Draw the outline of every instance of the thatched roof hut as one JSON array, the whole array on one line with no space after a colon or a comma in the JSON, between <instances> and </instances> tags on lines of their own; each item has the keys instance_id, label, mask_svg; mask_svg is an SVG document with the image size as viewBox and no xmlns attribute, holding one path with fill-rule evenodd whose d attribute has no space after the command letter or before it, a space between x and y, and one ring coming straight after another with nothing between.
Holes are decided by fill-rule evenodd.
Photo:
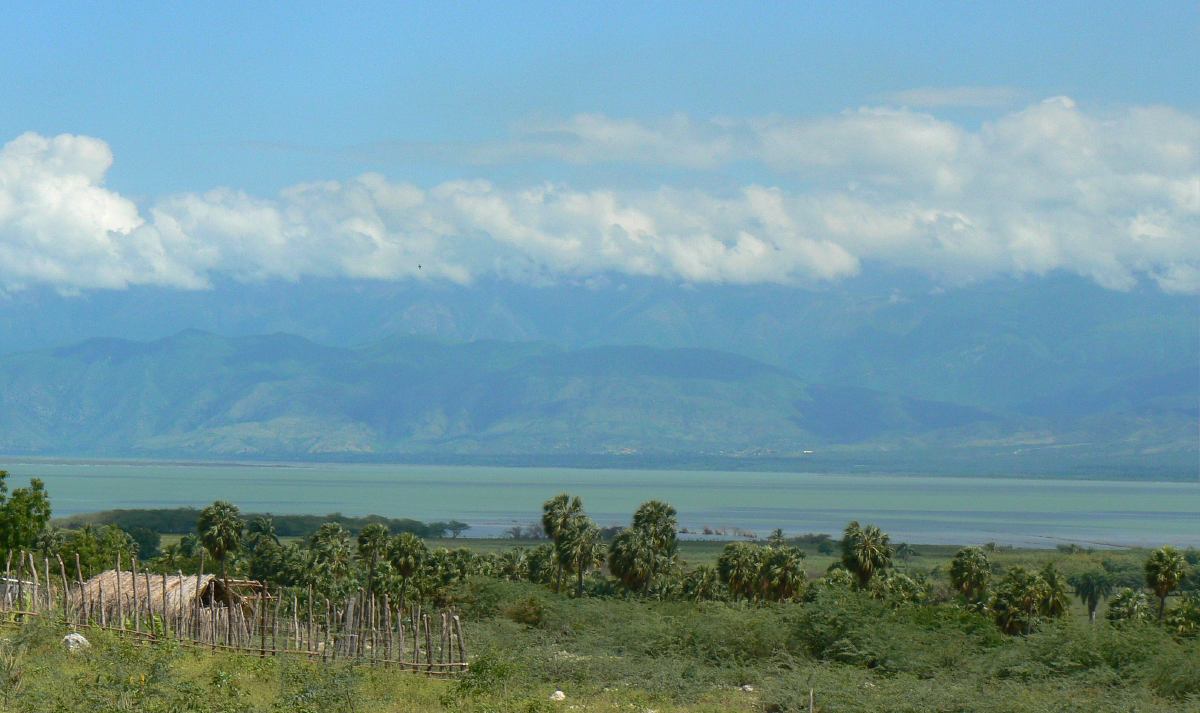
<instances>
[{"instance_id":1,"label":"thatched roof hut","mask_svg":"<svg viewBox=\"0 0 1200 713\"><path fill-rule=\"evenodd\" d=\"M181 612L189 612L198 607L202 609L224 608L227 604L225 584L221 578L212 574L196 575L170 575L139 573L135 576L131 571L108 570L87 580L81 588L74 591L72 597L74 606L98 612L103 599L106 616L111 617L118 611L118 592L123 612L132 612L136 600L139 610L174 620ZM229 580L229 601L245 612L250 611L247 596L262 591L262 585L255 581Z\"/></svg>"}]
</instances>

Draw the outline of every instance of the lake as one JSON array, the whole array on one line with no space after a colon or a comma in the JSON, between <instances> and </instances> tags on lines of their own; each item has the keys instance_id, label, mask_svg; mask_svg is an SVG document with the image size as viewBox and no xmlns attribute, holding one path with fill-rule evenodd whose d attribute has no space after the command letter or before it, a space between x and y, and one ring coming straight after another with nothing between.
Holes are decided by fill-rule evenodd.
<instances>
[{"instance_id":1,"label":"lake","mask_svg":"<svg viewBox=\"0 0 1200 713\"><path fill-rule=\"evenodd\" d=\"M19 487L35 476L46 481L56 516L109 509L202 506L218 498L233 501L246 512L375 514L424 520L458 519L471 524L473 536L499 536L511 525L538 522L541 502L561 491L581 495L588 513L601 525L624 524L640 501L662 499L678 508L680 525L691 530L740 528L764 535L777 526L790 534L840 531L849 520L874 523L888 531L896 542L965 544L992 541L1003 544L1047 546L1068 542L1097 545L1200 545L1200 483L1187 483L762 472L740 472L354 464L237 464L8 458L0 462L11 473L10 487Z\"/></svg>"}]
</instances>

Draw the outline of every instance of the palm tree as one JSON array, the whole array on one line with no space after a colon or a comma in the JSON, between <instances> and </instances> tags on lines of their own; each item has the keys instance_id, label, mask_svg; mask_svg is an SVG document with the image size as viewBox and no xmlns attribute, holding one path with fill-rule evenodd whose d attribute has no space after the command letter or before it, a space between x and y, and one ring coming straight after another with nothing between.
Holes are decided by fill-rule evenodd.
<instances>
[{"instance_id":1,"label":"palm tree","mask_svg":"<svg viewBox=\"0 0 1200 713\"><path fill-rule=\"evenodd\" d=\"M1044 595L1042 600L1040 613L1044 616L1051 618L1061 617L1069 608L1069 598L1066 581L1062 574L1056 569L1052 563L1047 563L1039 574L1045 585Z\"/></svg>"},{"instance_id":2,"label":"palm tree","mask_svg":"<svg viewBox=\"0 0 1200 713\"><path fill-rule=\"evenodd\" d=\"M1179 605L1175 607L1167 618L1167 622L1176 637L1194 637L1200 634L1200 591L1193 591L1184 595Z\"/></svg>"},{"instance_id":3,"label":"palm tree","mask_svg":"<svg viewBox=\"0 0 1200 713\"><path fill-rule=\"evenodd\" d=\"M976 603L981 601L985 598L988 584L991 577L990 565L987 557L983 550L977 547L968 547L959 550L955 555L950 565L949 573L952 585L964 598L968 603Z\"/></svg>"},{"instance_id":4,"label":"palm tree","mask_svg":"<svg viewBox=\"0 0 1200 713\"><path fill-rule=\"evenodd\" d=\"M581 515L572 519L560 533L559 541L556 547L561 565L565 568L575 572L577 576L576 596L581 597L583 593L583 582L586 571L592 567L598 556L600 540L600 532L590 518Z\"/></svg>"},{"instance_id":5,"label":"palm tree","mask_svg":"<svg viewBox=\"0 0 1200 713\"><path fill-rule=\"evenodd\" d=\"M656 554L649 537L642 531L631 528L627 528L618 533L610 543L608 560L610 570L627 590L646 592L650 586L654 560Z\"/></svg>"},{"instance_id":6,"label":"palm tree","mask_svg":"<svg viewBox=\"0 0 1200 713\"><path fill-rule=\"evenodd\" d=\"M649 571L649 584L653 585L656 575L660 572L671 567L676 560L678 522L675 508L661 501L648 501L639 506L633 515L631 527L645 534L650 546L654 552Z\"/></svg>"},{"instance_id":7,"label":"palm tree","mask_svg":"<svg viewBox=\"0 0 1200 713\"><path fill-rule=\"evenodd\" d=\"M709 565L702 565L684 575L683 592L695 601L715 599L718 595L720 580L719 576L715 568Z\"/></svg>"},{"instance_id":8,"label":"palm tree","mask_svg":"<svg viewBox=\"0 0 1200 713\"><path fill-rule=\"evenodd\" d=\"M319 590L333 598L352 588L354 577L354 549L349 531L337 523L329 522L321 525L310 540L308 579L314 583Z\"/></svg>"},{"instance_id":9,"label":"palm tree","mask_svg":"<svg viewBox=\"0 0 1200 713\"><path fill-rule=\"evenodd\" d=\"M232 609L232 596L228 582L228 563L229 555L236 553L240 546L245 526L237 507L226 501L217 501L201 511L197 521L197 529L201 542L212 557L220 563L226 608Z\"/></svg>"},{"instance_id":10,"label":"palm tree","mask_svg":"<svg viewBox=\"0 0 1200 713\"><path fill-rule=\"evenodd\" d=\"M386 556L389 544L389 529L381 523L370 523L361 530L357 539L357 548L360 559L366 563L368 571L367 591L375 593L376 575L380 561Z\"/></svg>"},{"instance_id":11,"label":"palm tree","mask_svg":"<svg viewBox=\"0 0 1200 713\"><path fill-rule=\"evenodd\" d=\"M560 538L572 520L583 513L582 501L578 496L572 497L565 493L561 493L543 503L542 527L546 535L557 544ZM563 570L561 563L556 563L556 591L561 591L562 586Z\"/></svg>"},{"instance_id":12,"label":"palm tree","mask_svg":"<svg viewBox=\"0 0 1200 713\"><path fill-rule=\"evenodd\" d=\"M502 553L499 558L498 569L500 575L511 581L520 581L528 576L528 559L525 548L515 547Z\"/></svg>"},{"instance_id":13,"label":"palm tree","mask_svg":"<svg viewBox=\"0 0 1200 713\"><path fill-rule=\"evenodd\" d=\"M1165 546L1152 552L1145 565L1145 576L1147 585L1159 599L1158 620L1162 622L1165 611L1165 604L1167 596L1179 586L1180 581L1184 578L1187 568L1187 563L1182 554L1170 546Z\"/></svg>"},{"instance_id":14,"label":"palm tree","mask_svg":"<svg viewBox=\"0 0 1200 713\"><path fill-rule=\"evenodd\" d=\"M1113 591L1113 583L1104 570L1091 570L1072 577L1068 580L1075 590L1075 594L1088 609L1090 623L1095 624L1097 611L1100 603L1111 595Z\"/></svg>"},{"instance_id":15,"label":"palm tree","mask_svg":"<svg viewBox=\"0 0 1200 713\"><path fill-rule=\"evenodd\" d=\"M273 519L268 515L254 517L248 524L246 530L249 537L279 544L279 540Z\"/></svg>"},{"instance_id":16,"label":"palm tree","mask_svg":"<svg viewBox=\"0 0 1200 713\"><path fill-rule=\"evenodd\" d=\"M788 601L802 593L807 582L805 571L803 565L804 553L796 547L781 546L783 547L768 547L762 555L759 576L760 584L763 597L775 601Z\"/></svg>"},{"instance_id":17,"label":"palm tree","mask_svg":"<svg viewBox=\"0 0 1200 713\"><path fill-rule=\"evenodd\" d=\"M866 589L873 575L890 566L893 553L889 536L874 525L860 527L857 521L853 521L844 530L842 562L848 570L854 574L861 589Z\"/></svg>"},{"instance_id":18,"label":"palm tree","mask_svg":"<svg viewBox=\"0 0 1200 713\"><path fill-rule=\"evenodd\" d=\"M424 542L414 534L405 532L395 537L390 544L388 555L393 568L401 580L400 601L400 610L404 611L406 593L409 582L421 569L428 556L428 550Z\"/></svg>"},{"instance_id":19,"label":"palm tree","mask_svg":"<svg viewBox=\"0 0 1200 713\"><path fill-rule=\"evenodd\" d=\"M1012 567L998 584L991 598L990 606L998 626L1007 634L1030 634L1038 621L1048 595L1048 586L1039 574L1028 571L1021 567Z\"/></svg>"},{"instance_id":20,"label":"palm tree","mask_svg":"<svg viewBox=\"0 0 1200 713\"><path fill-rule=\"evenodd\" d=\"M728 587L735 600L754 598L758 592L756 586L762 566L762 549L743 542L733 542L726 545L718 559L717 570L719 578Z\"/></svg>"},{"instance_id":21,"label":"palm tree","mask_svg":"<svg viewBox=\"0 0 1200 713\"><path fill-rule=\"evenodd\" d=\"M1125 587L1119 590L1114 594L1109 604L1106 619L1115 624L1130 622L1145 621L1148 617L1149 604L1144 592Z\"/></svg>"}]
</instances>

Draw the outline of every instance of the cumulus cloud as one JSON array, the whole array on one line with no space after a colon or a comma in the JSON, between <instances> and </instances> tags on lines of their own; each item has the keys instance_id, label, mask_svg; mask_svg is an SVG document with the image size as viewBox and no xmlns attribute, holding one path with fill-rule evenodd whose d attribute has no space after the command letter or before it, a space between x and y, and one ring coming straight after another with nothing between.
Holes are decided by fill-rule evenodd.
<instances>
[{"instance_id":1,"label":"cumulus cloud","mask_svg":"<svg viewBox=\"0 0 1200 713\"><path fill-rule=\"evenodd\" d=\"M737 161L758 166L758 179L726 194L678 185L649 190L545 184L513 187L475 179L420 186L369 173L347 181L309 183L264 198L229 189L169 196L140 208L102 184L112 157L104 142L84 137L22 135L0 151L0 287L47 284L69 291L147 283L201 288L215 274L250 280L320 276L374 279L440 279L466 284L484 274L527 283L627 273L695 283L818 283L856 274L866 262L918 269L953 283L1000 275L1073 271L1112 289L1127 289L1147 278L1169 292L1200 293L1200 120L1167 107L1142 107L1102 116L1086 113L1067 98L1055 98L1003 115L973 130L918 111L869 108L817 119L766 118L701 122L683 116L648 124L589 115L523 134L505 151L573 162L649 162L706 171Z\"/></svg>"},{"instance_id":2,"label":"cumulus cloud","mask_svg":"<svg viewBox=\"0 0 1200 713\"><path fill-rule=\"evenodd\" d=\"M0 152L0 287L17 288L31 284L51 284L67 290L90 288L120 288L137 282L192 287L202 283L202 278L174 255L176 249L155 230L147 228L135 203L103 187L103 179L114 158L105 142L84 136L61 135L51 138L27 133L6 144Z\"/></svg>"}]
</instances>

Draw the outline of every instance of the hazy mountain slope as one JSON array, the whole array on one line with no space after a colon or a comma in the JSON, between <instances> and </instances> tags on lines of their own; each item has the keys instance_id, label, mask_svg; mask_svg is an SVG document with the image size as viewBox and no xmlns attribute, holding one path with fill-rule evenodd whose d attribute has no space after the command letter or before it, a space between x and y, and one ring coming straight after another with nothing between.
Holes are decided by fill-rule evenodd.
<instances>
[{"instance_id":1,"label":"hazy mountain slope","mask_svg":"<svg viewBox=\"0 0 1200 713\"><path fill-rule=\"evenodd\" d=\"M699 348L735 353L781 367L810 382L869 388L929 400L955 402L992 410L1018 411L1033 401L1077 401L1135 379L1153 380L1185 369L1200 373L1200 312L1196 297L1169 295L1147 286L1120 293L1068 275L1025 280L997 279L971 286L942 289L921 278L871 271L866 276L813 290L772 286L679 286L656 281L613 277L602 290L588 284L557 284L534 287L494 281L463 287L444 284L320 281L218 284L213 290L191 292L146 288L68 296L36 290L0 295L0 352L57 346L95 336L120 335L136 339L158 339L190 326L230 336L285 332L337 346L373 345L394 337L425 336L455 342L494 340L510 343L544 342L568 349L618 344L671 348Z\"/></svg>"},{"instance_id":2,"label":"hazy mountain slope","mask_svg":"<svg viewBox=\"0 0 1200 713\"><path fill-rule=\"evenodd\" d=\"M1195 449L1188 430L1194 426L1196 385L1184 375L1117 386L1076 410L1026 403L1026 413L1016 414L853 387L808 383L784 369L742 356L708 350L613 346L570 350L544 343L476 342L455 345L426 339L394 338L356 349L328 347L286 334L225 338L194 330L147 343L99 338L68 347L0 356L0 452L297 457L320 455L454 455L458 456L632 454L667 457L836 457L872 461L912 470L935 469L972 460L1006 462L1023 453L1022 463L1053 469L1118 456L1127 464L1178 470Z\"/></svg>"}]
</instances>

